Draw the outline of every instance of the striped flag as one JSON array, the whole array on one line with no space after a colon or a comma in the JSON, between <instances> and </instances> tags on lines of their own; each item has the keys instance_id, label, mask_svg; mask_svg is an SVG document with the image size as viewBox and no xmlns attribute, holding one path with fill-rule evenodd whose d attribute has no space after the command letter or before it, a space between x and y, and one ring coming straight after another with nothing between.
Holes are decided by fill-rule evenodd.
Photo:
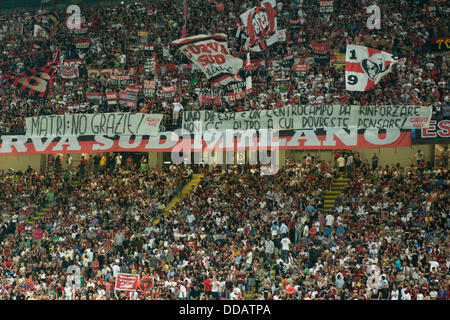
<instances>
[{"instance_id":1,"label":"striped flag","mask_svg":"<svg viewBox=\"0 0 450 320\"><path fill-rule=\"evenodd\" d=\"M56 34L60 26L60 20L58 15L54 12L45 11L35 16L35 18L36 24L46 31L46 32L50 37Z\"/></svg>"},{"instance_id":2,"label":"striped flag","mask_svg":"<svg viewBox=\"0 0 450 320\"><path fill-rule=\"evenodd\" d=\"M277 28L277 19L276 15L277 11L277 7L276 0L263 0L258 2L257 6L253 7L242 14L240 16L244 30L248 36L245 48L254 51L259 52L264 50L271 45L279 41L279 36Z\"/></svg>"},{"instance_id":3,"label":"striped flag","mask_svg":"<svg viewBox=\"0 0 450 320\"><path fill-rule=\"evenodd\" d=\"M346 90L351 91L367 91L376 85L384 76L392 71L392 67L397 63L405 63L406 59L402 59L398 60L394 58L392 54L380 50L357 45L347 45L345 65L345 72Z\"/></svg>"},{"instance_id":4,"label":"striped flag","mask_svg":"<svg viewBox=\"0 0 450 320\"><path fill-rule=\"evenodd\" d=\"M60 52L58 48L51 62L44 66L29 70L28 68L17 76L14 76L10 74L6 74L2 77L6 82L10 83L20 89L27 92L31 95L35 95L40 98L45 98L47 95L51 87L52 87L54 75L57 70L60 63L59 58Z\"/></svg>"}]
</instances>

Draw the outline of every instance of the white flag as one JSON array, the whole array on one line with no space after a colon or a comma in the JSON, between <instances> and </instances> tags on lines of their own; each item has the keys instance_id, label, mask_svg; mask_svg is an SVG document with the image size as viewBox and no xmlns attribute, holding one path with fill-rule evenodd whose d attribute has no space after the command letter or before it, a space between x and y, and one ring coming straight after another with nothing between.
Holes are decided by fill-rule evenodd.
<instances>
[{"instance_id":1,"label":"white flag","mask_svg":"<svg viewBox=\"0 0 450 320\"><path fill-rule=\"evenodd\" d=\"M198 35L180 39L173 41L173 45L177 46L192 62L196 66L205 74L211 85L218 86L225 85L232 82L240 81L242 80L238 73L243 65L243 60L235 57L231 54L228 48L227 35L220 33L219 34L209 35Z\"/></svg>"},{"instance_id":2,"label":"white flag","mask_svg":"<svg viewBox=\"0 0 450 320\"><path fill-rule=\"evenodd\" d=\"M351 91L366 91L375 86L380 81L382 77L391 72L393 65L397 63L404 63L406 59L397 60L389 53L380 50L357 45L347 45L346 52L346 70L345 74L346 90Z\"/></svg>"},{"instance_id":3,"label":"white flag","mask_svg":"<svg viewBox=\"0 0 450 320\"><path fill-rule=\"evenodd\" d=\"M251 71L251 67L250 52L248 52L247 55L246 73L246 91L247 93L251 91L252 89L252 82Z\"/></svg>"},{"instance_id":4,"label":"white flag","mask_svg":"<svg viewBox=\"0 0 450 320\"><path fill-rule=\"evenodd\" d=\"M248 37L245 46L246 48L256 52L262 51L279 40L279 34L277 28L277 20L276 15L277 11L276 0L263 0L258 3L257 6L252 8L239 16L243 24L243 28Z\"/></svg>"}]
</instances>

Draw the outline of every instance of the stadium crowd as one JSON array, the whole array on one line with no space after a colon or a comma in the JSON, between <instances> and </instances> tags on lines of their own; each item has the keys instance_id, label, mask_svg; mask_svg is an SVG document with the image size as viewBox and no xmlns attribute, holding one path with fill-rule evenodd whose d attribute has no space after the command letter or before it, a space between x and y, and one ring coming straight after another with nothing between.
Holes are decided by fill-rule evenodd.
<instances>
[{"instance_id":1,"label":"stadium crowd","mask_svg":"<svg viewBox=\"0 0 450 320\"><path fill-rule=\"evenodd\" d=\"M420 160L405 168L396 165L379 167L377 157L363 161L349 151L343 155L350 181L330 214L324 210L322 196L338 173L338 163L329 163L308 157L303 162L289 162L273 176L261 175L260 166L232 166L206 171L200 185L165 215L165 208L194 171L190 166L167 166L150 169L144 158L97 155L73 165L70 159L51 158L47 171L0 172L0 299L13 300L207 299L398 300L448 300L450 256L448 249L449 208L449 174L447 166L432 166ZM161 125L167 129L179 124L173 110L210 109L221 111L251 108L275 108L290 104L398 104L433 105L435 119L443 118L448 110L448 62L445 56L434 53L429 43L430 38L448 35L448 4L443 1L395 1L386 1L380 5L383 14L382 29L367 30L366 1L334 0L334 14L321 14L317 5L299 1L278 1L278 28L286 31L286 40L273 45L261 53L252 53L253 90L248 105L242 100L231 102L223 94L221 106L200 104L198 94L211 88L198 70L177 71L167 66L189 64L188 60L169 43L181 37L183 2L137 3L113 4L99 8L81 7L89 32L73 32L65 28L65 10L55 10L61 18L61 32L49 39L33 37L33 12L22 10L0 16L0 74L17 73L48 63L59 46L66 60L83 59L77 79L61 79L59 72L46 99L36 99L7 83L0 83L0 134L24 133L24 119L29 116L75 112L135 111L166 114ZM311 41L330 41L332 53L345 53L346 41L388 51L408 61L382 80L374 90L365 93L345 91L343 63L312 64L306 76L297 78L291 66L284 67L272 62L294 52L296 61L313 56ZM176 84L177 90L173 98L138 96L137 106L89 102L85 93L119 91L125 87L111 84L106 76L88 77L88 70L119 67L127 72L145 63L154 53L157 72L132 74L133 84L142 85L143 79L157 79L158 87ZM226 1L224 11L219 11L207 1L189 1L187 35L222 32L228 34L231 51L244 60L243 39L236 37L238 16L257 1ZM114 280L118 272L133 273L153 278L153 288L147 293L114 291ZM27 220L43 208L50 210L30 225ZM89 49L77 48L75 44L82 39L90 39ZM434 17L429 17L425 6L432 2L435 8ZM11 30L23 22L23 33ZM139 31L149 32L145 40L138 36ZM142 50L146 43L154 50Z\"/></svg>"},{"instance_id":2,"label":"stadium crowd","mask_svg":"<svg viewBox=\"0 0 450 320\"><path fill-rule=\"evenodd\" d=\"M430 38L448 35L448 4L444 1L416 1L415 6L408 1L387 1L380 5L382 16L382 28L369 30L366 25L368 15L364 9L367 2L334 0L334 13L330 15L320 13L318 3L300 1L277 1L278 30L286 30L286 40L276 43L260 53L252 53L253 90L247 104L244 99L230 102L223 90L221 105L201 105L198 95L211 89L202 73L198 70L171 68L167 66L186 65L190 61L169 42L181 38L181 28L183 21L183 3L126 2L99 7L80 7L84 20L82 27L87 29L87 33L73 32L66 27L65 20L70 16L60 9L55 10L60 16L60 31L50 39L33 37L33 16L36 12L22 10L2 15L0 19L0 73L17 74L25 69L44 65L50 61L58 46L65 59L84 59L79 68L79 78L63 80L58 73L54 80L53 87L46 99L36 99L6 83L0 85L0 126L4 133L24 133L24 117L37 115L76 112L136 111L165 114L161 126L168 129L182 117L172 119L175 111L197 109L212 109L220 111L244 110L248 108L275 108L290 104L336 104L375 105L398 104L433 105L436 118L441 118L448 109L448 62L445 56L437 54L431 49ZM336 61L322 65L313 62L311 41L330 41L332 57L336 53L345 54L346 41L391 52L399 57L407 57L407 63L398 67L373 90L361 93L345 91L343 64ZM227 1L222 12L215 9L215 5L205 1L188 1L187 35L222 32L228 35L231 51L245 61L244 39L236 38L239 15L257 3L253 1ZM94 92L104 93L124 89L124 85L112 85L106 76L88 77L88 69L121 67L125 75L134 67L140 67L139 72L131 74L133 83L142 86L144 79L156 79L159 87L176 84L176 94L169 98L158 95L154 98L145 98L141 89L136 105L110 104L104 99L100 102L88 101L85 93ZM291 65L284 67L270 61L284 58L289 52L294 54L296 63L313 63L305 77L296 77ZM147 59L153 56L153 51L156 58L155 72L144 74L143 69ZM88 48L76 48L76 42L87 39L91 42ZM14 23L23 23L23 32L13 32ZM432 4L436 10L431 13L427 12L427 6ZM137 35L140 31L149 32L144 38ZM153 49L144 50L144 44ZM275 81L289 78L289 81Z\"/></svg>"},{"instance_id":3,"label":"stadium crowd","mask_svg":"<svg viewBox=\"0 0 450 320\"><path fill-rule=\"evenodd\" d=\"M350 181L338 198L332 212L323 211L322 193L328 188L327 179L339 175L334 164L307 157L301 162L289 162L273 176L263 176L257 166L217 166L213 171L204 171L204 178L195 191L191 192L165 215L161 214L168 199L176 193L175 186L191 167L170 165L160 169L149 169L136 163L127 167L126 162L94 171L95 162L80 176L80 167L70 170L53 168L41 175L30 169L19 178L3 172L1 178L2 190L12 190L1 195L3 220L1 228L0 299L88 299L92 300L127 299L254 299L351 300L355 299L406 300L448 300L449 273L448 230L450 226L448 191L450 182L448 168L424 166L413 163L407 169L396 165L379 167L377 162L355 161L348 172ZM134 273L153 278L153 287L148 293L114 291L114 278L118 272ZM32 225L24 223L29 209L47 203L51 210ZM11 202L11 192L21 187L22 196ZM341 154L344 158L353 157L352 151ZM73 279L72 270L79 270Z\"/></svg>"}]
</instances>

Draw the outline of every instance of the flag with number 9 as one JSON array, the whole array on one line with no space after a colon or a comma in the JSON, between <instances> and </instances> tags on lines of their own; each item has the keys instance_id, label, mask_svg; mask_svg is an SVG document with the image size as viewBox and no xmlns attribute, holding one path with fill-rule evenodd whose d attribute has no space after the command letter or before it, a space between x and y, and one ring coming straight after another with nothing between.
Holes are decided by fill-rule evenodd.
<instances>
[{"instance_id":1,"label":"flag with number 9","mask_svg":"<svg viewBox=\"0 0 450 320\"><path fill-rule=\"evenodd\" d=\"M380 81L382 77L391 72L393 66L397 63L403 64L406 60L405 58L398 60L394 58L392 54L380 50L357 45L347 45L346 54L346 65L345 74L346 90L351 91L366 91L372 88Z\"/></svg>"}]
</instances>

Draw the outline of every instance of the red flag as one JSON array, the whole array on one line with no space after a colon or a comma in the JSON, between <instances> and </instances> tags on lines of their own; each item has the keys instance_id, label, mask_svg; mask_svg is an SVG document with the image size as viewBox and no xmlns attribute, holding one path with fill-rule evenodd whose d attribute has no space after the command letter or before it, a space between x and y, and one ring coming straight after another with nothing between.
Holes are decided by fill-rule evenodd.
<instances>
[{"instance_id":1,"label":"red flag","mask_svg":"<svg viewBox=\"0 0 450 320\"><path fill-rule=\"evenodd\" d=\"M52 86L53 80L54 75L59 65L59 52L60 54L59 47L55 53L53 58L51 62L44 66L33 69L27 69L18 75L14 76L10 74L5 74L2 78L6 81L12 84L21 90L25 91L29 94L33 95L34 94L41 98L45 98L49 92Z\"/></svg>"},{"instance_id":2,"label":"red flag","mask_svg":"<svg viewBox=\"0 0 450 320\"><path fill-rule=\"evenodd\" d=\"M30 277L28 280L24 282L24 283L28 290L30 290L35 291L36 289L34 285L34 283Z\"/></svg>"},{"instance_id":3,"label":"red flag","mask_svg":"<svg viewBox=\"0 0 450 320\"><path fill-rule=\"evenodd\" d=\"M224 11L224 7L225 3L224 5L225 0L210 0L210 3L214 3L216 7L216 10L219 11Z\"/></svg>"}]
</instances>

